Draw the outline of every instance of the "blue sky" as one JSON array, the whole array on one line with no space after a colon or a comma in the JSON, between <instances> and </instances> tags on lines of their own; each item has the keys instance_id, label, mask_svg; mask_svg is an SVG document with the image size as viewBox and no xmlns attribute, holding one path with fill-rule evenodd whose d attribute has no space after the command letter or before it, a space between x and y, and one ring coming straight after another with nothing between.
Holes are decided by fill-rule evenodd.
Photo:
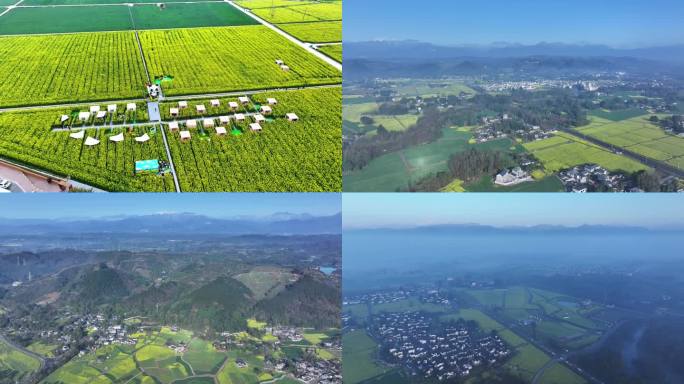
<instances>
[{"instance_id":1,"label":"blue sky","mask_svg":"<svg viewBox=\"0 0 684 384\"><path fill-rule=\"evenodd\" d=\"M679 0L471 0L344 0L344 41L395 40L411 39L441 44L488 44L494 42L510 42L536 45L539 41L573 43L599 43L619 47L636 47L684 43L684 1Z\"/></svg>"},{"instance_id":2,"label":"blue sky","mask_svg":"<svg viewBox=\"0 0 684 384\"><path fill-rule=\"evenodd\" d=\"M684 194L554 194L550 193L530 194L499 194L495 193L473 194L370 194L344 193L343 198L343 227L348 228L393 227L407 227L436 224L480 224L498 226L560 225L573 226L588 224L593 225L620 225L654 227L673 225L684 226Z\"/></svg>"},{"instance_id":3,"label":"blue sky","mask_svg":"<svg viewBox=\"0 0 684 384\"><path fill-rule=\"evenodd\" d=\"M47 194L6 194L0 198L0 218L32 218L99 217L125 215L140 215L167 212L189 212L215 217L250 216L266 216L277 212L308 213L315 215L327 215L339 213L341 209L341 194L325 193L225 193L171 194L138 193L128 194L112 193L76 194Z\"/></svg>"}]
</instances>

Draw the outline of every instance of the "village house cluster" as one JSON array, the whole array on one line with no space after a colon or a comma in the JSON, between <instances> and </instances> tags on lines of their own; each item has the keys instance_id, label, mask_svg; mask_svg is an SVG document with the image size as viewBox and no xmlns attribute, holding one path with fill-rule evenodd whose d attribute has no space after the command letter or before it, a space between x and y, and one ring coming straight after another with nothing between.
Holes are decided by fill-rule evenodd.
<instances>
[{"instance_id":1,"label":"village house cluster","mask_svg":"<svg viewBox=\"0 0 684 384\"><path fill-rule=\"evenodd\" d=\"M605 189L613 191L619 191L624 188L625 176L621 174L612 173L598 165L594 164L584 164L559 172L558 177L560 178L568 192L583 193L594 191L600 189Z\"/></svg>"},{"instance_id":2,"label":"village house cluster","mask_svg":"<svg viewBox=\"0 0 684 384\"><path fill-rule=\"evenodd\" d=\"M477 326L464 322L446 323L438 332L433 328L434 319L422 312L405 312L403 313L388 313L375 316L369 332L379 343L388 360L400 363L412 373L441 381L469 375L477 366L492 366L502 361L511 354L511 350L497 334L483 334Z\"/></svg>"},{"instance_id":3,"label":"village house cluster","mask_svg":"<svg viewBox=\"0 0 684 384\"><path fill-rule=\"evenodd\" d=\"M415 294L411 291L405 290L397 290L399 291L385 292L377 292L353 296L346 297L343 302L343 305L350 305L366 303L375 304L382 304L395 302L406 299Z\"/></svg>"},{"instance_id":4,"label":"village house cluster","mask_svg":"<svg viewBox=\"0 0 684 384\"><path fill-rule=\"evenodd\" d=\"M306 383L327 384L342 384L341 366L339 360L329 360L319 359L312 361L305 359L300 359L295 366L295 377L300 380Z\"/></svg>"}]
</instances>

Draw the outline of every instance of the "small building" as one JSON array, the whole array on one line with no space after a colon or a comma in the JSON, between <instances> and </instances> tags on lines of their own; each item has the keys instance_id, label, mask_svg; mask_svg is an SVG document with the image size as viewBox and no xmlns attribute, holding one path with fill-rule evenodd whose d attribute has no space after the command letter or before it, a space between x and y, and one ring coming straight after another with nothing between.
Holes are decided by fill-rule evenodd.
<instances>
[{"instance_id":1,"label":"small building","mask_svg":"<svg viewBox=\"0 0 684 384\"><path fill-rule=\"evenodd\" d=\"M227 135L227 131L225 127L220 126L215 128L217 136L218 135L223 136Z\"/></svg>"},{"instance_id":2,"label":"small building","mask_svg":"<svg viewBox=\"0 0 684 384\"><path fill-rule=\"evenodd\" d=\"M202 114L206 113L206 109L204 105L203 104L199 104L195 106L198 113Z\"/></svg>"},{"instance_id":3,"label":"small building","mask_svg":"<svg viewBox=\"0 0 684 384\"><path fill-rule=\"evenodd\" d=\"M292 122L295 122L299 120L298 116L294 113L287 113L286 116L287 119Z\"/></svg>"},{"instance_id":4,"label":"small building","mask_svg":"<svg viewBox=\"0 0 684 384\"><path fill-rule=\"evenodd\" d=\"M191 139L191 135L189 131L180 131L180 137L181 141L188 141Z\"/></svg>"},{"instance_id":5,"label":"small building","mask_svg":"<svg viewBox=\"0 0 684 384\"><path fill-rule=\"evenodd\" d=\"M183 109L188 107L188 105L187 101L179 101L178 104L178 108Z\"/></svg>"},{"instance_id":6,"label":"small building","mask_svg":"<svg viewBox=\"0 0 684 384\"><path fill-rule=\"evenodd\" d=\"M231 110L237 110L239 106L237 102L231 101L230 103L229 101L229 106Z\"/></svg>"},{"instance_id":7,"label":"small building","mask_svg":"<svg viewBox=\"0 0 684 384\"><path fill-rule=\"evenodd\" d=\"M82 121L87 121L90 117L91 116L90 112L80 112L79 115L79 120Z\"/></svg>"},{"instance_id":8,"label":"small building","mask_svg":"<svg viewBox=\"0 0 684 384\"><path fill-rule=\"evenodd\" d=\"M186 127L189 128L197 128L197 121L195 120L188 120L186 123Z\"/></svg>"},{"instance_id":9,"label":"small building","mask_svg":"<svg viewBox=\"0 0 684 384\"><path fill-rule=\"evenodd\" d=\"M246 105L250 103L250 99L248 97L244 96L240 97L239 96L238 100L241 104Z\"/></svg>"},{"instance_id":10,"label":"small building","mask_svg":"<svg viewBox=\"0 0 684 384\"><path fill-rule=\"evenodd\" d=\"M276 59L275 62L278 66L279 64L279 66L284 64L284 61L279 59Z\"/></svg>"},{"instance_id":11,"label":"small building","mask_svg":"<svg viewBox=\"0 0 684 384\"><path fill-rule=\"evenodd\" d=\"M170 131L178 131L179 129L179 123L175 121L171 122L169 122L168 126Z\"/></svg>"},{"instance_id":12,"label":"small building","mask_svg":"<svg viewBox=\"0 0 684 384\"><path fill-rule=\"evenodd\" d=\"M214 99L210 100L210 105L213 107L218 107L220 106L220 102L219 99Z\"/></svg>"},{"instance_id":13,"label":"small building","mask_svg":"<svg viewBox=\"0 0 684 384\"><path fill-rule=\"evenodd\" d=\"M109 104L107 107L107 111L110 113L115 113L117 110L117 105L115 104Z\"/></svg>"},{"instance_id":14,"label":"small building","mask_svg":"<svg viewBox=\"0 0 684 384\"><path fill-rule=\"evenodd\" d=\"M63 123L69 120L69 116L67 115L61 115L60 119L60 123Z\"/></svg>"},{"instance_id":15,"label":"small building","mask_svg":"<svg viewBox=\"0 0 684 384\"><path fill-rule=\"evenodd\" d=\"M260 124L256 123L251 123L250 125L250 129L254 132L258 132L262 131L262 128Z\"/></svg>"},{"instance_id":16,"label":"small building","mask_svg":"<svg viewBox=\"0 0 684 384\"><path fill-rule=\"evenodd\" d=\"M264 105L266 106L261 106L260 111L265 115L270 115L272 112L272 108L270 106Z\"/></svg>"},{"instance_id":17,"label":"small building","mask_svg":"<svg viewBox=\"0 0 684 384\"><path fill-rule=\"evenodd\" d=\"M179 108L170 108L170 115L174 117L180 116L179 115Z\"/></svg>"},{"instance_id":18,"label":"small building","mask_svg":"<svg viewBox=\"0 0 684 384\"><path fill-rule=\"evenodd\" d=\"M206 128L210 127L214 127L215 125L214 120L210 118L208 118L203 120L203 126Z\"/></svg>"},{"instance_id":19,"label":"small building","mask_svg":"<svg viewBox=\"0 0 684 384\"><path fill-rule=\"evenodd\" d=\"M270 105L275 105L279 102L274 98L267 98L267 103Z\"/></svg>"},{"instance_id":20,"label":"small building","mask_svg":"<svg viewBox=\"0 0 684 384\"><path fill-rule=\"evenodd\" d=\"M96 115L96 118L100 119L104 119L106 117L107 113L106 111L98 111Z\"/></svg>"},{"instance_id":21,"label":"small building","mask_svg":"<svg viewBox=\"0 0 684 384\"><path fill-rule=\"evenodd\" d=\"M100 106L94 105L95 106L90 106L90 113L93 114L94 114L100 111Z\"/></svg>"},{"instance_id":22,"label":"small building","mask_svg":"<svg viewBox=\"0 0 684 384\"><path fill-rule=\"evenodd\" d=\"M136 111L137 107L135 103L128 103L126 109L128 111Z\"/></svg>"},{"instance_id":23,"label":"small building","mask_svg":"<svg viewBox=\"0 0 684 384\"><path fill-rule=\"evenodd\" d=\"M238 113L234 115L236 121L241 122L241 121L245 121L245 115L241 113Z\"/></svg>"},{"instance_id":24,"label":"small building","mask_svg":"<svg viewBox=\"0 0 684 384\"><path fill-rule=\"evenodd\" d=\"M228 124L230 122L230 118L231 117L223 115L225 116L219 116L219 120L221 124Z\"/></svg>"},{"instance_id":25,"label":"small building","mask_svg":"<svg viewBox=\"0 0 684 384\"><path fill-rule=\"evenodd\" d=\"M262 123L266 121L265 117L263 115L259 114L255 114L253 117L256 123Z\"/></svg>"},{"instance_id":26,"label":"small building","mask_svg":"<svg viewBox=\"0 0 684 384\"><path fill-rule=\"evenodd\" d=\"M290 67L286 65L281 65L280 68L284 71L289 71L290 69Z\"/></svg>"}]
</instances>

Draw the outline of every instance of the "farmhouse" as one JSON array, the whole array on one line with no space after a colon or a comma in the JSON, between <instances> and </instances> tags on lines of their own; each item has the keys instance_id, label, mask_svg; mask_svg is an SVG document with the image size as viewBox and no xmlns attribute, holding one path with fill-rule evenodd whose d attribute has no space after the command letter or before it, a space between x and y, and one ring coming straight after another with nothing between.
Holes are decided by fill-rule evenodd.
<instances>
[{"instance_id":1,"label":"farmhouse","mask_svg":"<svg viewBox=\"0 0 684 384\"><path fill-rule=\"evenodd\" d=\"M173 122L169 122L169 130L172 131L177 131L179 130L179 126L178 122L174 121Z\"/></svg>"},{"instance_id":2,"label":"farmhouse","mask_svg":"<svg viewBox=\"0 0 684 384\"><path fill-rule=\"evenodd\" d=\"M188 141L191 139L191 135L189 131L180 131L180 137L181 141Z\"/></svg>"},{"instance_id":3,"label":"farmhouse","mask_svg":"<svg viewBox=\"0 0 684 384\"><path fill-rule=\"evenodd\" d=\"M515 168L509 171L508 169L504 170L495 176L495 184L502 186L511 186L530 181L533 181L532 177L526 172L519 167L515 167Z\"/></svg>"},{"instance_id":4,"label":"farmhouse","mask_svg":"<svg viewBox=\"0 0 684 384\"><path fill-rule=\"evenodd\" d=\"M270 115L272 112L272 108L269 106L261 106L260 110L263 114L268 115Z\"/></svg>"},{"instance_id":5,"label":"farmhouse","mask_svg":"<svg viewBox=\"0 0 684 384\"><path fill-rule=\"evenodd\" d=\"M224 136L227 134L226 128L221 126L215 128L216 132L217 135Z\"/></svg>"},{"instance_id":6,"label":"farmhouse","mask_svg":"<svg viewBox=\"0 0 684 384\"><path fill-rule=\"evenodd\" d=\"M251 123L250 125L250 129L254 132L258 132L262 131L262 127L257 123Z\"/></svg>"},{"instance_id":7,"label":"farmhouse","mask_svg":"<svg viewBox=\"0 0 684 384\"><path fill-rule=\"evenodd\" d=\"M287 113L286 116L289 121L294 122L298 121L299 119L299 117L294 113Z\"/></svg>"}]
</instances>

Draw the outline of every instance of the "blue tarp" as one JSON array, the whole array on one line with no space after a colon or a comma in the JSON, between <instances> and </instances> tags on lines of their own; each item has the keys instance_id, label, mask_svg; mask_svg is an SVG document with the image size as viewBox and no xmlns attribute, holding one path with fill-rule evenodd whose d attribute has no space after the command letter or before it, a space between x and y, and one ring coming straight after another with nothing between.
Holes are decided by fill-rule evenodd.
<instances>
[{"instance_id":1,"label":"blue tarp","mask_svg":"<svg viewBox=\"0 0 684 384\"><path fill-rule=\"evenodd\" d=\"M146 160L136 161L135 166L135 171L136 173L141 172L146 172L150 171L157 172L159 169L159 161L156 159L152 160Z\"/></svg>"}]
</instances>

